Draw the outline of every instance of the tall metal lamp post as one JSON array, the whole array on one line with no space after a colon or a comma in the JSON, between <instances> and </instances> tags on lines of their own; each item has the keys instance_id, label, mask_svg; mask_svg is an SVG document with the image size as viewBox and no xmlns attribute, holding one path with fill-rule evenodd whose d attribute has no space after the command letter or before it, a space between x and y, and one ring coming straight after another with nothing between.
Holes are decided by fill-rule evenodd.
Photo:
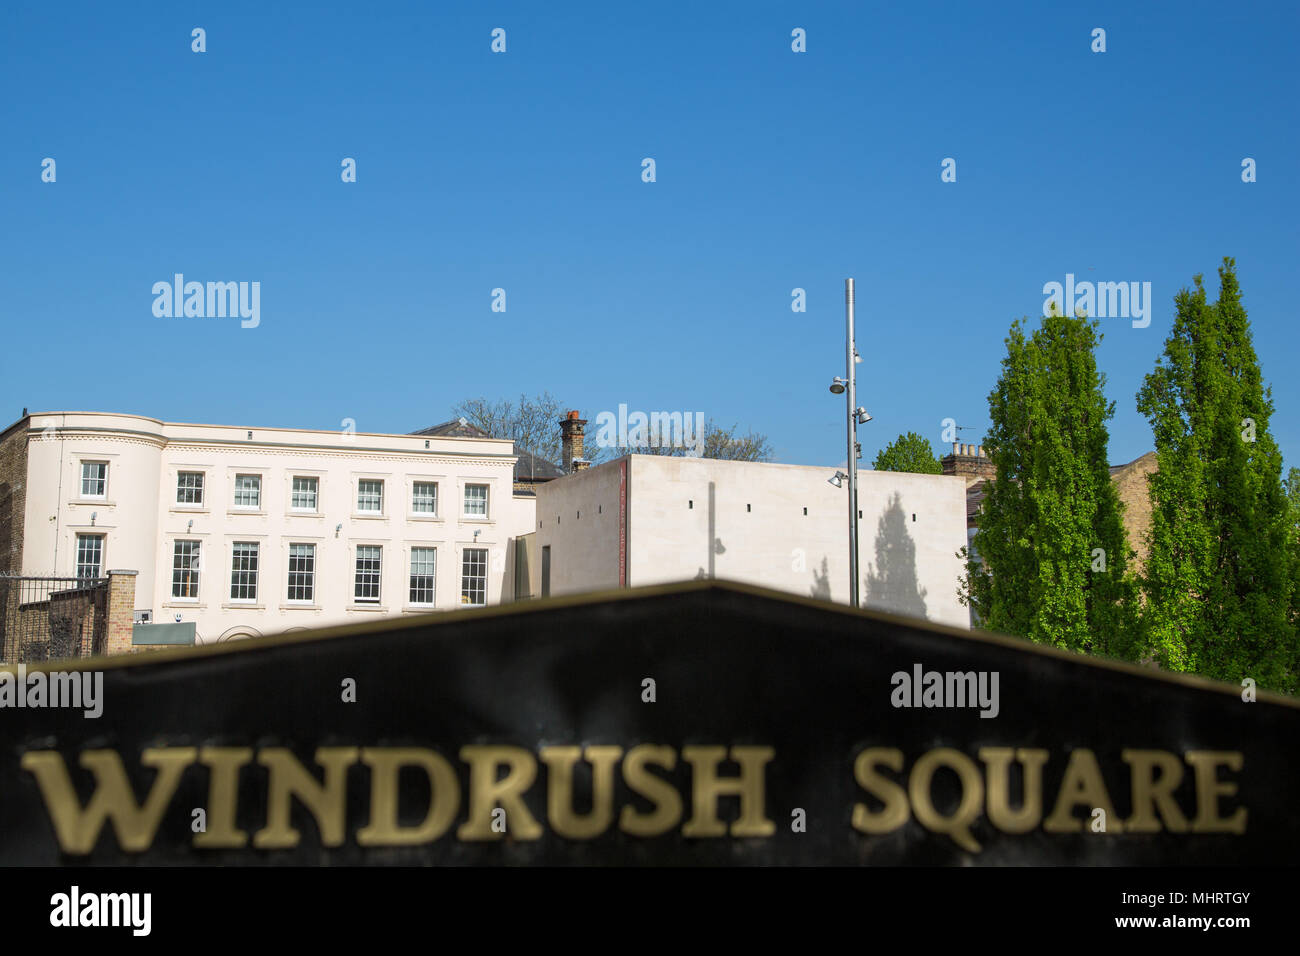
<instances>
[{"instance_id":1,"label":"tall metal lamp post","mask_svg":"<svg viewBox=\"0 0 1300 956\"><path fill-rule=\"evenodd\" d=\"M857 461L861 450L856 438L856 425L871 421L871 415L856 403L856 364L862 362L855 345L854 322L855 291L853 277L845 280L846 321L846 356L847 378L835 376L830 387L831 394L845 394L847 416L847 475L837 471L829 482L839 488L847 478L848 486L850 605L855 608L860 606L859 593L860 580L858 550L858 506Z\"/></svg>"}]
</instances>

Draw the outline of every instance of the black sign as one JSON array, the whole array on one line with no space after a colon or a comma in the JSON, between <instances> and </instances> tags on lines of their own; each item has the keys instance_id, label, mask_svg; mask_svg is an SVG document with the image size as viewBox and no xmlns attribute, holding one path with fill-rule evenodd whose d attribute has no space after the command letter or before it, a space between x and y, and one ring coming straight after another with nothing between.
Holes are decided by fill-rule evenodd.
<instances>
[{"instance_id":1,"label":"black sign","mask_svg":"<svg viewBox=\"0 0 1300 956\"><path fill-rule=\"evenodd\" d=\"M1233 687L1042 649L1022 641L934 626L740 586L706 582L396 620L197 649L157 651L105 661L99 691L91 674L56 666L0 679L0 863L315 864L1160 864L1289 863L1299 855L1300 776L1293 767L1300 716L1296 701Z\"/></svg>"}]
</instances>

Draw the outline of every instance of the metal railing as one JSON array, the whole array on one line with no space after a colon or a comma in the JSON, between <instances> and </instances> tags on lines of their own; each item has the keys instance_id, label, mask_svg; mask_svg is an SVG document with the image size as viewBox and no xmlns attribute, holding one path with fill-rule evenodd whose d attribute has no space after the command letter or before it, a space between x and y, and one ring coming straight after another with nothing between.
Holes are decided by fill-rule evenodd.
<instances>
[{"instance_id":1,"label":"metal railing","mask_svg":"<svg viewBox=\"0 0 1300 956\"><path fill-rule=\"evenodd\" d=\"M84 657L106 653L107 643L108 578L43 577L0 575L0 663L13 664Z\"/></svg>"}]
</instances>

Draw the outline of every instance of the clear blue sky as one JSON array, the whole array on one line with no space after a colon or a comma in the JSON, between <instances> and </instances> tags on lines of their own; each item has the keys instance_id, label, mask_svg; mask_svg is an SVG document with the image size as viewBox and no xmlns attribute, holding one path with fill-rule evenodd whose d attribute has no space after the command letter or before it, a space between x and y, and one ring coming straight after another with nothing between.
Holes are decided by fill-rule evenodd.
<instances>
[{"instance_id":1,"label":"clear blue sky","mask_svg":"<svg viewBox=\"0 0 1300 956\"><path fill-rule=\"evenodd\" d=\"M1289 464L1300 464L1300 339L1294 306L1298 261L1297 7L1294 3L580 4L6 3L0 10L0 300L0 420L14 421L23 408L125 411L171 420L260 425L404 432L447 419L456 400L548 391L591 416L602 409L689 410L769 434L779 461L832 465L843 460L843 405L826 387L843 368L843 278L857 278L861 401L876 418L861 430L866 460L898 433L914 429L940 442L940 420L951 415L980 440L1009 322L1041 313L1046 281L1151 281L1155 307L1149 329L1105 319L1100 360L1116 407L1110 460L1126 462L1152 447L1133 397L1160 351L1177 289L1235 255L1260 357L1278 408L1272 426ZM151 286L179 272L196 281L261 281L261 327L241 330L237 320L154 318ZM1241 183L1242 157L1257 159L1258 183ZM358 182L340 182L341 158L357 159ZM489 52L492 28L507 29L507 53ZM1092 28L1107 29L1107 53L1090 52ZM957 159L957 183L940 182L942 158ZM808 312L791 313L792 288L807 289ZM207 29L207 53L190 52L193 27ZM42 158L57 160L57 183L40 182ZM793 28L806 29L808 53L790 51ZM657 183L641 182L642 158L656 159ZM494 287L507 291L506 313L490 311Z\"/></svg>"}]
</instances>

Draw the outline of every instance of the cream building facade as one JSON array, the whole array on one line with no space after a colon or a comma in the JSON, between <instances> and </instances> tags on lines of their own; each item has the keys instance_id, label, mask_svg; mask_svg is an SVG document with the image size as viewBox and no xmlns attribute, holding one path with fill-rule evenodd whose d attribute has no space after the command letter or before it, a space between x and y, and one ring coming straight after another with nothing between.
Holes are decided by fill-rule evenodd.
<instances>
[{"instance_id":1,"label":"cream building facade","mask_svg":"<svg viewBox=\"0 0 1300 956\"><path fill-rule=\"evenodd\" d=\"M102 577L109 569L136 569L136 609L156 622L193 621L201 644L303 628L499 602L514 596L514 539L535 524L535 498L514 494L512 441L486 438L361 433L174 423L140 416L89 412L33 413L0 434L0 470L5 473L7 564L0 571L26 575Z\"/></svg>"},{"instance_id":2,"label":"cream building facade","mask_svg":"<svg viewBox=\"0 0 1300 956\"><path fill-rule=\"evenodd\" d=\"M520 544L517 581L533 595L554 595L702 578L725 578L838 602L848 602L848 489L830 484L835 468L645 455L630 455L539 486L534 531ZM862 605L958 627L970 627L969 613L956 597L963 566L957 553L966 543L966 482L962 477L859 470L859 559Z\"/></svg>"}]
</instances>

